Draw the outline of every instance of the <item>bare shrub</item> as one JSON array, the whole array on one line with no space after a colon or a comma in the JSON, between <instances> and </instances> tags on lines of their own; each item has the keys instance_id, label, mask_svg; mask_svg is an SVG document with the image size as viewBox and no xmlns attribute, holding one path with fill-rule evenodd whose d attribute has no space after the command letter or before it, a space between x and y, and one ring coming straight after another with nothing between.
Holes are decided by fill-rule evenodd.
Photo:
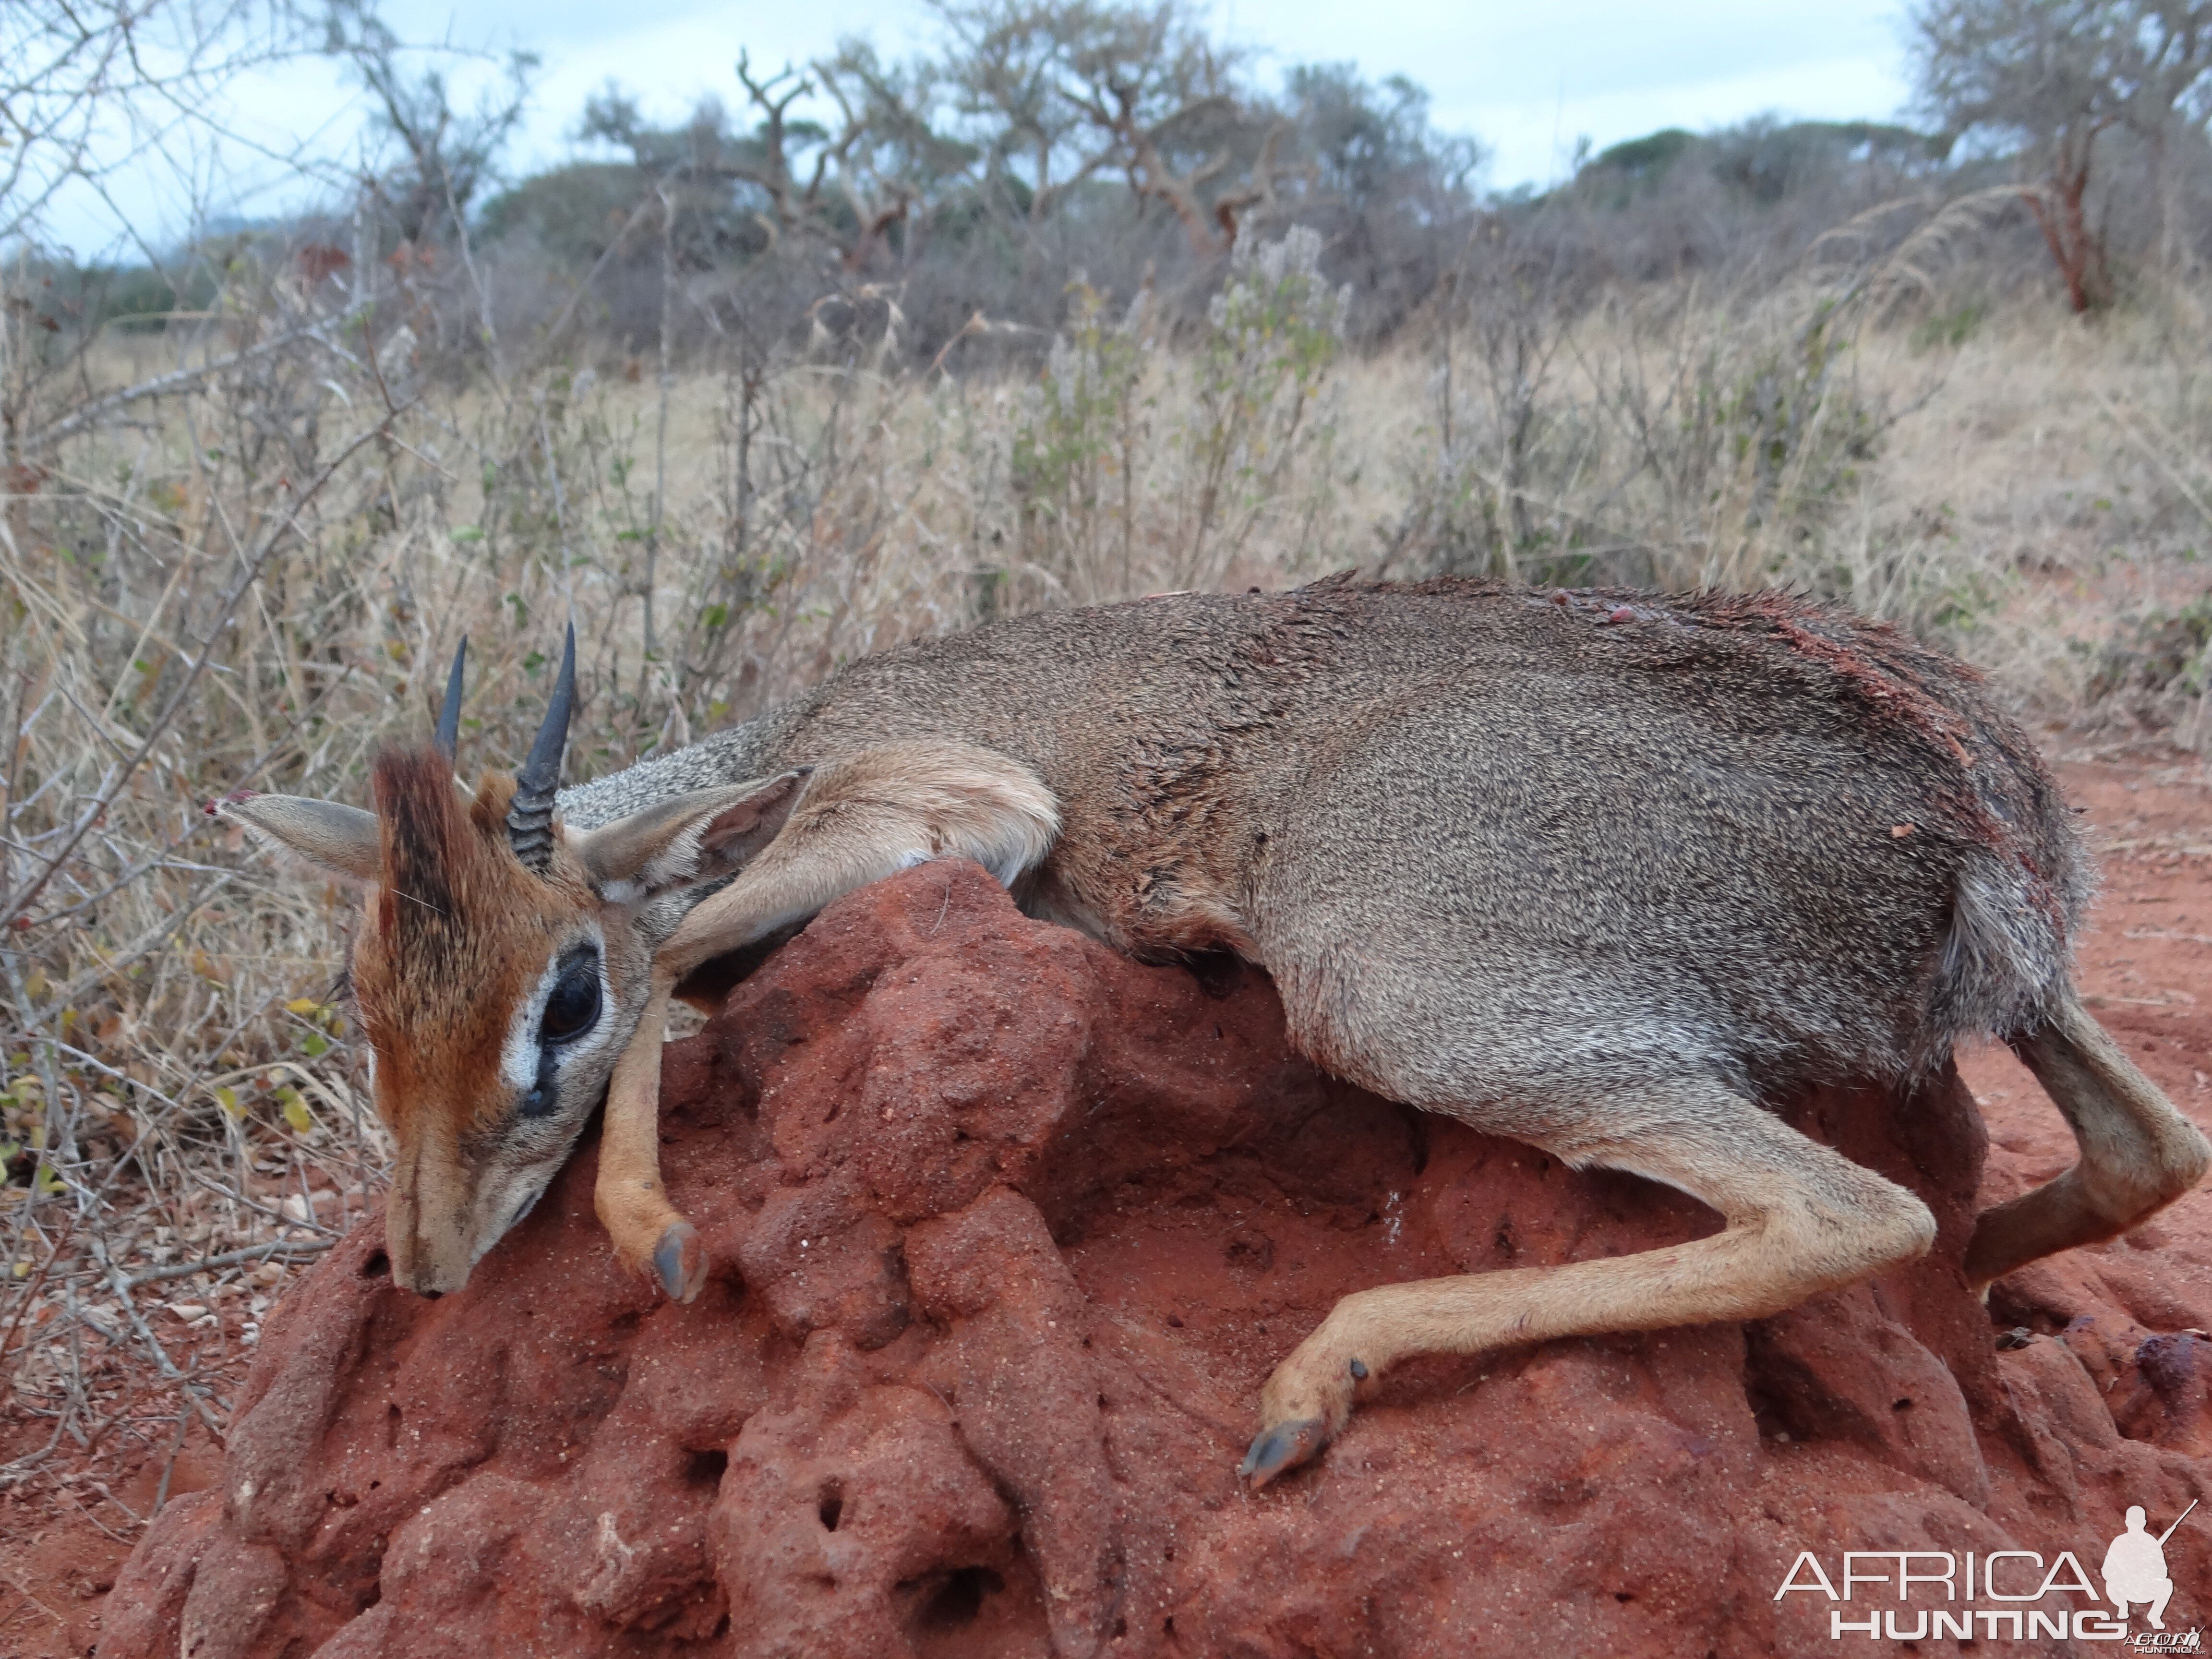
<instances>
[{"instance_id":1,"label":"bare shrub","mask_svg":"<svg viewBox=\"0 0 2212 1659\"><path fill-rule=\"evenodd\" d=\"M1070 325L1056 337L1037 386L1025 396L1010 457L1022 566L1058 599L1085 601L1139 592L1141 584L1180 588L1213 586L1263 539L1268 562L1295 569L1317 552L1334 495L1335 428L1328 383L1342 341L1348 296L1321 278L1319 235L1296 228L1278 241L1241 244L1203 331L1186 350L1169 351L1154 331L1146 292L1117 320L1109 319L1104 297L1085 284L1074 290Z\"/></svg>"}]
</instances>

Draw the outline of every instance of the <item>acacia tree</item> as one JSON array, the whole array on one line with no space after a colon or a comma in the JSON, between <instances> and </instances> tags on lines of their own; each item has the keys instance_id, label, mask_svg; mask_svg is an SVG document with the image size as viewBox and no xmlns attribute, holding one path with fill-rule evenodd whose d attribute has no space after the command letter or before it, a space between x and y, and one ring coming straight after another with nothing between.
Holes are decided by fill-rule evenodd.
<instances>
[{"instance_id":1,"label":"acacia tree","mask_svg":"<svg viewBox=\"0 0 2212 1659\"><path fill-rule=\"evenodd\" d=\"M2113 291L2104 237L2087 205L2100 137L2119 126L2130 127L2159 152L2177 122L2204 120L2206 88L2212 76L2212 4L2178 0L1925 0L1911 14L1911 47L1923 108L1952 142L1974 136L2014 145L2032 179L2024 192L2077 313L2108 303Z\"/></svg>"},{"instance_id":2,"label":"acacia tree","mask_svg":"<svg viewBox=\"0 0 2212 1659\"><path fill-rule=\"evenodd\" d=\"M1131 5L1084 0L945 0L937 7L950 37L940 52L890 63L862 40L845 40L834 55L763 76L742 56L736 70L751 130L742 136L718 132L710 155L691 141L677 155L638 120L633 104L614 94L594 101L585 133L623 144L657 178L715 179L744 186L754 198L754 219L772 242L793 238L826 247L847 274L862 273L892 251L908 260L930 212L959 201L1034 233L1086 181L1120 175L1137 197L1167 205L1201 256L1227 252L1247 210L1272 200L1278 183L1297 169L1279 156L1285 118L1244 83L1245 54L1214 42L1178 0ZM808 109L835 115L827 125L798 113Z\"/></svg>"},{"instance_id":3,"label":"acacia tree","mask_svg":"<svg viewBox=\"0 0 2212 1659\"><path fill-rule=\"evenodd\" d=\"M615 87L590 100L579 136L626 152L624 161L580 161L527 182L487 209L487 236L526 228L549 253L599 269L623 246L620 304L632 330L645 331L646 229L659 225L674 268L701 278L683 308L712 307L742 285L747 327L787 328L799 318L842 335L850 317L889 317L932 353L956 337L1034 327L1057 315L1065 284L1108 265L1107 283L1133 289L1164 260L1195 276L1179 305L1218 280L1224 256L1254 236L1304 222L1323 232L1331 265L1369 297L1362 326L1394 326L1431 290L1473 209L1476 146L1434 131L1425 97L1408 82L1369 84L1348 64L1293 69L1276 93L1261 89L1243 51L1212 40L1187 0L943 0L937 37L915 55L880 55L864 40L844 40L834 54L769 73L741 54L730 101L703 100L684 124L660 126Z\"/></svg>"},{"instance_id":4,"label":"acacia tree","mask_svg":"<svg viewBox=\"0 0 2212 1659\"><path fill-rule=\"evenodd\" d=\"M1150 4L1097 3L1095 0L936 0L935 8L954 37L942 70L985 161L989 198L1000 208L1015 204L1034 227L1073 190L1094 176L1119 174L1139 198L1160 202L1176 215L1195 252L1205 257L1228 252L1247 212L1268 204L1293 168L1282 154L1286 122L1247 85L1248 53L1211 39L1201 21L1177 0Z\"/></svg>"},{"instance_id":5,"label":"acacia tree","mask_svg":"<svg viewBox=\"0 0 2212 1659\"><path fill-rule=\"evenodd\" d=\"M887 64L863 41L846 40L831 58L764 75L742 52L735 68L752 130L741 133L718 100L703 102L683 128L657 129L644 120L635 100L614 87L591 100L579 135L629 149L636 169L680 212L714 220L738 215L750 223L763 249L796 241L830 253L845 273L862 273L888 251L910 255L915 215L959 185L975 158L973 149L943 131L937 67L927 59ZM834 128L793 111L809 105L836 113Z\"/></svg>"}]
</instances>

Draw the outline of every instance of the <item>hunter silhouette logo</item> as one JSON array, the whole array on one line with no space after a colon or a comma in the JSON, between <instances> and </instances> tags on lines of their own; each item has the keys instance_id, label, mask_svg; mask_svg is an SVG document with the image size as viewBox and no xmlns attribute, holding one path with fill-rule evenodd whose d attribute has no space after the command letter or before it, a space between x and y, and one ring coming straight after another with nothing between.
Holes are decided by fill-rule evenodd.
<instances>
[{"instance_id":1,"label":"hunter silhouette logo","mask_svg":"<svg viewBox=\"0 0 2212 1659\"><path fill-rule=\"evenodd\" d=\"M2128 1619L2130 1603L2147 1603L2146 1616L2153 1628L2164 1630L2163 1613L2175 1589L2164 1563L2163 1546L2197 1504L2194 1500L2165 1532L2154 1537L2147 1532L2147 1512L2142 1506L2130 1506L2125 1515L2126 1530L2112 1540L2105 1557L2101 1571L2108 1599L2114 1604L2119 1620Z\"/></svg>"}]
</instances>

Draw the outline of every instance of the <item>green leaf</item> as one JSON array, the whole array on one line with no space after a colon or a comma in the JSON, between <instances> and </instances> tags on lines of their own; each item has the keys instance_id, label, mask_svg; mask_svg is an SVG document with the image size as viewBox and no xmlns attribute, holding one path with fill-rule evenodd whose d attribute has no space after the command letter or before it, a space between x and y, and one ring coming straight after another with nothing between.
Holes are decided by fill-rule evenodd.
<instances>
[{"instance_id":1,"label":"green leaf","mask_svg":"<svg viewBox=\"0 0 2212 1659\"><path fill-rule=\"evenodd\" d=\"M286 1123L297 1133L305 1133L313 1127L314 1119L297 1088L286 1085L275 1091L281 1105L283 1115Z\"/></svg>"},{"instance_id":2,"label":"green leaf","mask_svg":"<svg viewBox=\"0 0 2212 1659\"><path fill-rule=\"evenodd\" d=\"M329 1050L331 1045L328 1040L319 1032L310 1031L303 1040L301 1046L306 1055L311 1059L320 1057Z\"/></svg>"},{"instance_id":3,"label":"green leaf","mask_svg":"<svg viewBox=\"0 0 2212 1659\"><path fill-rule=\"evenodd\" d=\"M458 544L471 544L484 540L485 533L482 527L475 526L456 527L449 532L450 539Z\"/></svg>"}]
</instances>

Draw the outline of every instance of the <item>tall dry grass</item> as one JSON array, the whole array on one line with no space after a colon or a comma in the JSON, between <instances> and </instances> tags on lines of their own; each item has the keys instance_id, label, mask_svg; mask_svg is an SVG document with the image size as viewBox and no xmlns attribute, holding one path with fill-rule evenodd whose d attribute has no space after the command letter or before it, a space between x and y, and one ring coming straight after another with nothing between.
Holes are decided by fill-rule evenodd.
<instances>
[{"instance_id":1,"label":"tall dry grass","mask_svg":"<svg viewBox=\"0 0 2212 1659\"><path fill-rule=\"evenodd\" d=\"M64 1442L159 1443L192 1413L216 1427L270 1297L374 1200L385 1158L340 990L347 900L226 837L200 810L211 796L247 786L360 800L376 747L422 737L453 645L471 640L464 766L512 767L538 723L560 620L577 621L583 690L568 776L594 776L761 710L860 653L1011 612L1184 586L1279 586L1340 568L1691 586L1778 583L1836 593L1958 646L2045 713L2075 713L2139 639L2204 602L2212 492L2203 295L2180 289L2100 323L1890 293L1880 262L1842 260L1757 295L1682 287L1559 304L1540 293L1468 292L1423 340L1367 360L1345 355L1341 307L1297 238L1243 258L1197 344L1171 351L1152 329L1145 296L1073 293L1063 334L1031 374L966 379L955 347L925 376L896 373L866 340L653 366L484 334L463 366L422 346L400 276L349 295L286 268L243 271L210 316L72 349L26 305L0 312L0 394L10 434L0 533L0 703L11 737L0 787L0 1364L31 1436L0 1480L23 1479ZM2131 708L2201 720L2202 655Z\"/></svg>"}]
</instances>

